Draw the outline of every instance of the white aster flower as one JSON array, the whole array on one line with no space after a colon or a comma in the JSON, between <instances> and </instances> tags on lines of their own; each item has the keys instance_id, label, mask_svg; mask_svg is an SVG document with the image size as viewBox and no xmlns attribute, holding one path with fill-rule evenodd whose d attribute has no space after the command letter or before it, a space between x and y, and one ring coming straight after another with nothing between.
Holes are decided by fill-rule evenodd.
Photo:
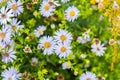
<instances>
[{"instance_id":1,"label":"white aster flower","mask_svg":"<svg viewBox=\"0 0 120 80\"><path fill-rule=\"evenodd\" d=\"M5 47L10 48L12 48L13 50L14 46L14 40L10 40L8 43L7 42Z\"/></svg>"},{"instance_id":2,"label":"white aster flower","mask_svg":"<svg viewBox=\"0 0 120 80\"><path fill-rule=\"evenodd\" d=\"M38 58L34 57L32 57L31 65L34 66L36 66L38 63Z\"/></svg>"},{"instance_id":3,"label":"white aster flower","mask_svg":"<svg viewBox=\"0 0 120 80\"><path fill-rule=\"evenodd\" d=\"M3 24L8 24L6 23L11 21L11 17L13 17L12 10L8 9L9 8L2 7L0 10L0 23Z\"/></svg>"},{"instance_id":4,"label":"white aster flower","mask_svg":"<svg viewBox=\"0 0 120 80\"><path fill-rule=\"evenodd\" d=\"M67 20L73 22L74 20L78 18L79 14L79 10L74 6L71 6L66 9L68 10L65 10L66 21Z\"/></svg>"},{"instance_id":5,"label":"white aster flower","mask_svg":"<svg viewBox=\"0 0 120 80\"><path fill-rule=\"evenodd\" d=\"M2 50L2 62L6 63L11 62L13 62L14 59L16 59L15 53L16 53L13 49L9 49L6 51L7 50Z\"/></svg>"},{"instance_id":6,"label":"white aster flower","mask_svg":"<svg viewBox=\"0 0 120 80\"><path fill-rule=\"evenodd\" d=\"M56 54L60 57L58 58L62 58L63 56L63 58L68 57L71 52L71 46L69 44L63 43L58 43L60 44L56 45L55 50Z\"/></svg>"},{"instance_id":7,"label":"white aster flower","mask_svg":"<svg viewBox=\"0 0 120 80\"><path fill-rule=\"evenodd\" d=\"M31 49L27 44L23 50L25 53L32 53L32 50Z\"/></svg>"},{"instance_id":8,"label":"white aster flower","mask_svg":"<svg viewBox=\"0 0 120 80\"><path fill-rule=\"evenodd\" d=\"M0 49L1 51L4 47L5 49L5 44L0 41Z\"/></svg>"},{"instance_id":9,"label":"white aster flower","mask_svg":"<svg viewBox=\"0 0 120 80\"><path fill-rule=\"evenodd\" d=\"M55 36L56 34L55 38L58 43L60 42L61 44L61 42L64 43L62 42L71 43L72 38L72 34L69 32L65 30L60 29L60 30L55 32Z\"/></svg>"},{"instance_id":10,"label":"white aster flower","mask_svg":"<svg viewBox=\"0 0 120 80\"><path fill-rule=\"evenodd\" d=\"M114 10L118 10L119 8L119 6L117 2L115 1L114 0L113 8Z\"/></svg>"},{"instance_id":11,"label":"white aster flower","mask_svg":"<svg viewBox=\"0 0 120 80\"><path fill-rule=\"evenodd\" d=\"M61 2L66 3L71 0L61 0Z\"/></svg>"},{"instance_id":12,"label":"white aster flower","mask_svg":"<svg viewBox=\"0 0 120 80\"><path fill-rule=\"evenodd\" d=\"M48 1L44 0L41 5L40 9L39 9L41 13L41 15L46 16L44 17L48 17L52 15L53 15L53 13L55 10L55 6L54 5L50 5Z\"/></svg>"},{"instance_id":13,"label":"white aster flower","mask_svg":"<svg viewBox=\"0 0 120 80\"><path fill-rule=\"evenodd\" d=\"M78 42L83 44L89 42L91 40L90 37L89 32L91 30L89 30L85 32L84 32L81 37L78 37L77 41L78 39Z\"/></svg>"},{"instance_id":14,"label":"white aster flower","mask_svg":"<svg viewBox=\"0 0 120 80\"><path fill-rule=\"evenodd\" d=\"M12 0L8 2L7 6L11 9L12 9L14 16L16 16L20 15L23 11L23 5L22 7L23 2L22 4L20 0Z\"/></svg>"},{"instance_id":15,"label":"white aster flower","mask_svg":"<svg viewBox=\"0 0 120 80\"><path fill-rule=\"evenodd\" d=\"M96 75L94 73L90 72L86 72L84 73L80 76L79 80L97 80Z\"/></svg>"},{"instance_id":16,"label":"white aster flower","mask_svg":"<svg viewBox=\"0 0 120 80\"><path fill-rule=\"evenodd\" d=\"M44 49L43 54L47 55L45 54L51 55L53 52L54 48L56 44L56 43L53 38L54 37L47 36L45 36L39 41L42 48L43 51Z\"/></svg>"},{"instance_id":17,"label":"white aster flower","mask_svg":"<svg viewBox=\"0 0 120 80\"><path fill-rule=\"evenodd\" d=\"M103 56L105 52L106 48L106 46L105 48L103 43L102 45L100 41L98 44L95 43L91 45L92 50L91 51L95 53L96 53L97 56Z\"/></svg>"},{"instance_id":18,"label":"white aster flower","mask_svg":"<svg viewBox=\"0 0 120 80\"><path fill-rule=\"evenodd\" d=\"M1 75L3 78L2 80L20 80L21 74L13 67L11 67L7 69L2 72Z\"/></svg>"},{"instance_id":19,"label":"white aster flower","mask_svg":"<svg viewBox=\"0 0 120 80\"><path fill-rule=\"evenodd\" d=\"M11 30L9 25L6 25L2 27L2 30L0 30L0 41L4 42L5 43L9 43L11 38Z\"/></svg>"},{"instance_id":20,"label":"white aster flower","mask_svg":"<svg viewBox=\"0 0 120 80\"><path fill-rule=\"evenodd\" d=\"M62 64L62 69L70 69L71 67L71 63L69 62L65 62L63 63Z\"/></svg>"},{"instance_id":21,"label":"white aster flower","mask_svg":"<svg viewBox=\"0 0 120 80\"><path fill-rule=\"evenodd\" d=\"M43 33L46 29L46 27L42 25L43 26L39 26L34 32L34 33L36 37L41 37L39 36L44 34Z\"/></svg>"},{"instance_id":22,"label":"white aster flower","mask_svg":"<svg viewBox=\"0 0 120 80\"><path fill-rule=\"evenodd\" d=\"M20 29L24 28L24 25L20 25L21 23L21 21L19 21L15 18L13 18L11 22L11 26L10 26L12 31L15 31L16 32Z\"/></svg>"}]
</instances>

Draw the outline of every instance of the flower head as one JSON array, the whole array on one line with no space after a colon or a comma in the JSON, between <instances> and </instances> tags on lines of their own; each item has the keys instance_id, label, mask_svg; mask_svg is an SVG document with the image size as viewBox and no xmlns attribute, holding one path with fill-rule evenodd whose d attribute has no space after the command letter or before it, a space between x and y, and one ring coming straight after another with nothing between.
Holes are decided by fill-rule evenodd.
<instances>
[{"instance_id":1,"label":"flower head","mask_svg":"<svg viewBox=\"0 0 120 80\"><path fill-rule=\"evenodd\" d=\"M23 8L22 4L20 0L12 0L8 2L7 6L11 9L12 9L14 16L18 16L19 15L23 12Z\"/></svg>"},{"instance_id":2,"label":"flower head","mask_svg":"<svg viewBox=\"0 0 120 80\"><path fill-rule=\"evenodd\" d=\"M3 78L2 80L20 80L21 74L13 67L11 67L7 69L2 72L1 75Z\"/></svg>"},{"instance_id":3,"label":"flower head","mask_svg":"<svg viewBox=\"0 0 120 80\"><path fill-rule=\"evenodd\" d=\"M42 25L43 26L39 26L34 32L34 33L36 36L37 37L41 37L39 36L44 34L43 33L46 29L46 27Z\"/></svg>"},{"instance_id":4,"label":"flower head","mask_svg":"<svg viewBox=\"0 0 120 80\"><path fill-rule=\"evenodd\" d=\"M53 15L53 11L55 11L55 5L50 5L48 1L44 0L41 5L40 9L41 15L46 16L44 17L48 17L52 15Z\"/></svg>"},{"instance_id":5,"label":"flower head","mask_svg":"<svg viewBox=\"0 0 120 80\"><path fill-rule=\"evenodd\" d=\"M16 59L15 53L16 53L13 49L9 49L6 51L7 50L2 50L2 60L4 63L13 62L14 59Z\"/></svg>"},{"instance_id":6,"label":"flower head","mask_svg":"<svg viewBox=\"0 0 120 80\"><path fill-rule=\"evenodd\" d=\"M84 73L80 76L79 80L97 80L96 75L94 73L90 72L86 72Z\"/></svg>"},{"instance_id":7,"label":"flower head","mask_svg":"<svg viewBox=\"0 0 120 80\"><path fill-rule=\"evenodd\" d=\"M71 6L66 9L68 10L65 10L66 21L67 20L73 22L74 20L78 18L79 14L79 10L74 6Z\"/></svg>"},{"instance_id":8,"label":"flower head","mask_svg":"<svg viewBox=\"0 0 120 80\"><path fill-rule=\"evenodd\" d=\"M58 43L60 44L56 45L55 50L56 53L59 57L60 58L64 57L63 58L70 56L69 55L72 51L71 50L71 46L69 44L63 43Z\"/></svg>"},{"instance_id":9,"label":"flower head","mask_svg":"<svg viewBox=\"0 0 120 80\"><path fill-rule=\"evenodd\" d=\"M55 45L56 45L56 43L53 38L54 37L49 36L45 36L38 42L40 42L39 46L40 44L42 48L43 51L44 49L43 53L46 54L51 55L53 53Z\"/></svg>"},{"instance_id":10,"label":"flower head","mask_svg":"<svg viewBox=\"0 0 120 80\"><path fill-rule=\"evenodd\" d=\"M3 7L0 9L0 23L3 24L8 24L6 23L11 21L11 17L13 17L14 16L12 10L11 10L6 7L7 8Z\"/></svg>"}]
</instances>

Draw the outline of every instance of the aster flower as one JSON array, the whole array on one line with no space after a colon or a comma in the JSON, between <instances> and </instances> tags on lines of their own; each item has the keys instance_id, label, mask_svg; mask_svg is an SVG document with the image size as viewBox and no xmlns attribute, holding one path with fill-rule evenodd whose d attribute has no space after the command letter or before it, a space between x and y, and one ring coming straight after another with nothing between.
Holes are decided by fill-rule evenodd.
<instances>
[{"instance_id":1,"label":"aster flower","mask_svg":"<svg viewBox=\"0 0 120 80\"><path fill-rule=\"evenodd\" d=\"M105 46L104 48L104 44L101 44L101 42L97 43L98 44L95 43L91 45L92 50L91 51L95 53L96 53L97 56L103 56L105 52L106 48Z\"/></svg>"},{"instance_id":2,"label":"aster flower","mask_svg":"<svg viewBox=\"0 0 120 80\"><path fill-rule=\"evenodd\" d=\"M14 46L14 40L10 40L8 43L7 42L5 47L8 48L12 48L13 50Z\"/></svg>"},{"instance_id":3,"label":"aster flower","mask_svg":"<svg viewBox=\"0 0 120 80\"><path fill-rule=\"evenodd\" d=\"M34 33L36 36L37 37L41 37L39 36L44 34L43 33L46 29L46 27L42 25L43 26L39 26L34 32Z\"/></svg>"},{"instance_id":4,"label":"aster flower","mask_svg":"<svg viewBox=\"0 0 120 80\"><path fill-rule=\"evenodd\" d=\"M86 72L84 73L80 76L79 80L97 80L96 75L94 73L90 72Z\"/></svg>"},{"instance_id":5,"label":"aster flower","mask_svg":"<svg viewBox=\"0 0 120 80\"><path fill-rule=\"evenodd\" d=\"M2 80L20 80L21 74L13 67L11 67L7 69L2 72L1 75L3 78Z\"/></svg>"},{"instance_id":6,"label":"aster flower","mask_svg":"<svg viewBox=\"0 0 120 80\"><path fill-rule=\"evenodd\" d=\"M20 25L21 21L19 21L15 18L13 18L11 22L11 27L10 25L11 30L16 32L20 29L24 28L24 25Z\"/></svg>"},{"instance_id":7,"label":"aster flower","mask_svg":"<svg viewBox=\"0 0 120 80\"><path fill-rule=\"evenodd\" d=\"M38 63L38 58L34 57L32 57L31 65L34 66L36 66Z\"/></svg>"},{"instance_id":8,"label":"aster flower","mask_svg":"<svg viewBox=\"0 0 120 80\"><path fill-rule=\"evenodd\" d=\"M91 30L89 30L85 32L84 32L81 37L78 37L77 41L78 39L78 42L83 44L89 42L91 40L90 37L89 32Z\"/></svg>"},{"instance_id":9,"label":"aster flower","mask_svg":"<svg viewBox=\"0 0 120 80\"><path fill-rule=\"evenodd\" d=\"M57 36L54 36L57 42L59 43L63 42L62 43L64 42L69 43L71 43L72 38L72 34L69 32L65 30L60 29L60 30L55 32L55 35Z\"/></svg>"},{"instance_id":10,"label":"aster flower","mask_svg":"<svg viewBox=\"0 0 120 80\"><path fill-rule=\"evenodd\" d=\"M0 9L0 23L3 24L8 24L6 23L11 21L11 17L15 16L12 14L12 10L11 10L6 7L7 8L3 7Z\"/></svg>"},{"instance_id":11,"label":"aster flower","mask_svg":"<svg viewBox=\"0 0 120 80\"><path fill-rule=\"evenodd\" d=\"M2 27L2 30L0 30L0 41L4 42L5 43L9 43L11 39L11 30L9 25L6 25Z\"/></svg>"},{"instance_id":12,"label":"aster flower","mask_svg":"<svg viewBox=\"0 0 120 80\"><path fill-rule=\"evenodd\" d=\"M46 16L44 17L48 17L52 15L53 15L53 13L55 10L55 6L54 5L50 5L48 1L44 0L41 5L40 9L39 9L41 13L41 15Z\"/></svg>"},{"instance_id":13,"label":"aster flower","mask_svg":"<svg viewBox=\"0 0 120 80\"><path fill-rule=\"evenodd\" d=\"M32 50L31 49L27 44L23 50L25 53L32 53Z\"/></svg>"},{"instance_id":14,"label":"aster flower","mask_svg":"<svg viewBox=\"0 0 120 80\"><path fill-rule=\"evenodd\" d=\"M53 53L55 45L56 45L56 43L53 38L53 37L48 36L44 36L39 42L42 48L43 51L44 49L43 54L46 54L51 55Z\"/></svg>"},{"instance_id":15,"label":"aster flower","mask_svg":"<svg viewBox=\"0 0 120 80\"><path fill-rule=\"evenodd\" d=\"M69 55L72 51L71 50L71 46L69 44L63 43L58 43L60 44L56 45L55 50L56 53L59 57L60 58L64 57L63 58L70 56Z\"/></svg>"},{"instance_id":16,"label":"aster flower","mask_svg":"<svg viewBox=\"0 0 120 80\"><path fill-rule=\"evenodd\" d=\"M66 9L68 10L65 10L66 21L67 20L73 22L74 20L78 18L79 14L79 10L74 6L71 6Z\"/></svg>"},{"instance_id":17,"label":"aster flower","mask_svg":"<svg viewBox=\"0 0 120 80\"><path fill-rule=\"evenodd\" d=\"M6 51L7 50L2 50L2 62L6 63L11 62L13 62L14 59L16 59L15 53L16 53L13 49L9 49Z\"/></svg>"},{"instance_id":18,"label":"aster flower","mask_svg":"<svg viewBox=\"0 0 120 80\"><path fill-rule=\"evenodd\" d=\"M70 69L71 67L71 63L69 62L65 62L63 63L62 64L62 69Z\"/></svg>"},{"instance_id":19,"label":"aster flower","mask_svg":"<svg viewBox=\"0 0 120 80\"><path fill-rule=\"evenodd\" d=\"M22 7L23 2L22 4L20 0L12 0L8 2L7 5L10 9L12 9L14 16L16 16L20 15L23 11L23 5Z\"/></svg>"}]
</instances>

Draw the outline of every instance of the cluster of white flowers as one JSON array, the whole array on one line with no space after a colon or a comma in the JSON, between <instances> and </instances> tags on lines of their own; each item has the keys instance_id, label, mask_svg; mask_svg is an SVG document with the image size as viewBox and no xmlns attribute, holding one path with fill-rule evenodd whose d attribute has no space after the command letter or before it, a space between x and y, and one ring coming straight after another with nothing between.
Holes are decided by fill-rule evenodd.
<instances>
[{"instance_id":1,"label":"cluster of white flowers","mask_svg":"<svg viewBox=\"0 0 120 80\"><path fill-rule=\"evenodd\" d=\"M41 5L39 11L40 9L41 15L45 16L43 17L47 17L47 18L53 15L55 10L55 7L57 7L53 4L49 4L52 3L46 0L44 0ZM65 11L66 20L73 22L74 20L78 18L79 14L79 10L74 6L69 6L71 7L68 7ZM67 2L68 1L70 0L63 0L65 1L61 0L63 3Z\"/></svg>"},{"instance_id":2,"label":"cluster of white flowers","mask_svg":"<svg viewBox=\"0 0 120 80\"><path fill-rule=\"evenodd\" d=\"M38 44L39 48L41 48L43 51L44 49L43 54L46 54L51 55L54 51L59 57L60 58L64 57L64 58L69 56L70 52L71 54L71 48L73 47L70 46L72 38L71 32L70 34L68 31L61 29L55 32L55 36L54 37L50 36L45 36L41 38L43 39L40 39L39 43L41 44Z\"/></svg>"},{"instance_id":3,"label":"cluster of white flowers","mask_svg":"<svg viewBox=\"0 0 120 80\"><path fill-rule=\"evenodd\" d=\"M20 15L23 11L23 7L21 1L19 0L9 0L8 2L7 0L7 5L3 6L0 10L0 23L2 27L1 26L0 33L0 49L2 56L2 62L6 64L10 62L13 62L16 58L18 56L14 55L16 54L16 51L14 49L14 40L11 38L14 37L16 33L18 34L19 32L18 31L19 29L24 27L25 26L21 25L21 21L19 21L16 17ZM3 71L1 75L4 78L1 80L19 80L20 78L20 74L18 74L18 72L15 68L11 67L12 68L8 68L8 70L6 69L7 70ZM0 2L1 4L1 0Z\"/></svg>"}]
</instances>

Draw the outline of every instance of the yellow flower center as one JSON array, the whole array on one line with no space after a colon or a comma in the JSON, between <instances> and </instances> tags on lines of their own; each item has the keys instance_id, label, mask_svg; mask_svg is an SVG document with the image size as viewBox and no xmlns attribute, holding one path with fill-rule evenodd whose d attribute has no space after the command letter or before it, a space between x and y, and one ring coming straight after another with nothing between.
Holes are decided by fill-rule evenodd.
<instances>
[{"instance_id":1,"label":"yellow flower center","mask_svg":"<svg viewBox=\"0 0 120 80\"><path fill-rule=\"evenodd\" d=\"M66 50L67 50L65 46L62 46L60 50L62 52L66 52Z\"/></svg>"},{"instance_id":2,"label":"yellow flower center","mask_svg":"<svg viewBox=\"0 0 120 80\"><path fill-rule=\"evenodd\" d=\"M50 6L47 4L48 5L44 5L44 10L47 11L49 10Z\"/></svg>"},{"instance_id":3,"label":"yellow flower center","mask_svg":"<svg viewBox=\"0 0 120 80\"><path fill-rule=\"evenodd\" d=\"M0 34L0 38L3 38L1 39L5 38L5 32L1 32Z\"/></svg>"},{"instance_id":4,"label":"yellow flower center","mask_svg":"<svg viewBox=\"0 0 120 80\"><path fill-rule=\"evenodd\" d=\"M42 34L43 32L43 30L41 28L38 32L38 34Z\"/></svg>"},{"instance_id":5,"label":"yellow flower center","mask_svg":"<svg viewBox=\"0 0 120 80\"><path fill-rule=\"evenodd\" d=\"M70 11L70 16L73 16L71 17L75 16L75 11L71 10L73 11Z\"/></svg>"},{"instance_id":6,"label":"yellow flower center","mask_svg":"<svg viewBox=\"0 0 120 80\"><path fill-rule=\"evenodd\" d=\"M70 68L70 63L66 63L66 68Z\"/></svg>"},{"instance_id":7,"label":"yellow flower center","mask_svg":"<svg viewBox=\"0 0 120 80\"><path fill-rule=\"evenodd\" d=\"M61 35L60 38L63 42L64 41L67 39L65 35Z\"/></svg>"},{"instance_id":8,"label":"yellow flower center","mask_svg":"<svg viewBox=\"0 0 120 80\"><path fill-rule=\"evenodd\" d=\"M17 10L18 8L17 4L14 4L10 7L14 10Z\"/></svg>"},{"instance_id":9,"label":"yellow flower center","mask_svg":"<svg viewBox=\"0 0 120 80\"><path fill-rule=\"evenodd\" d=\"M93 80L91 78L87 78L86 80Z\"/></svg>"},{"instance_id":10,"label":"yellow flower center","mask_svg":"<svg viewBox=\"0 0 120 80\"><path fill-rule=\"evenodd\" d=\"M50 48L51 45L50 42L45 42L44 45L45 48Z\"/></svg>"},{"instance_id":11,"label":"yellow flower center","mask_svg":"<svg viewBox=\"0 0 120 80\"><path fill-rule=\"evenodd\" d=\"M1 51L2 47L0 44L0 49Z\"/></svg>"}]
</instances>

